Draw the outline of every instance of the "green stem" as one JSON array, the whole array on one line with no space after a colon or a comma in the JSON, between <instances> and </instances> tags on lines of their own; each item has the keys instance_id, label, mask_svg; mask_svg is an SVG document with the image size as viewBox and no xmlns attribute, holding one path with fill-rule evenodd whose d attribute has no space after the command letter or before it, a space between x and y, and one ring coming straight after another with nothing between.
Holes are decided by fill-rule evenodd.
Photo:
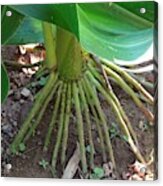
<instances>
[{"instance_id":1,"label":"green stem","mask_svg":"<svg viewBox=\"0 0 163 186\"><path fill-rule=\"evenodd\" d=\"M87 89L84 82L82 80L82 85L84 89L84 91L86 95L87 102L88 102L91 108L91 111L94 117L95 117L95 121L97 128L98 133L100 141L101 149L102 150L103 162L106 162L107 161L105 149L104 142L104 138L102 132L101 125L100 127L100 122L101 122L97 115L96 111L94 107L94 101L93 103L92 98Z\"/></svg>"},{"instance_id":2,"label":"green stem","mask_svg":"<svg viewBox=\"0 0 163 186\"><path fill-rule=\"evenodd\" d=\"M53 153L52 160L52 167L54 171L55 171L57 159L58 153L60 146L62 138L63 130L64 123L64 119L63 115L64 117L65 108L66 104L65 106L66 94L67 86L68 85L64 84L62 94L61 107L60 116L59 123L59 127L56 141L55 146Z\"/></svg>"},{"instance_id":3,"label":"green stem","mask_svg":"<svg viewBox=\"0 0 163 186\"><path fill-rule=\"evenodd\" d=\"M42 92L43 93L39 95L36 100L34 105L31 110L28 116L24 122L21 128L15 138L12 144L11 145L11 149L13 153L16 153L18 149L19 144L20 144L24 137L24 136L29 128L32 124L32 122L31 122L34 117L38 112L42 106L45 100L51 89L51 88L56 80L56 76L52 73L51 73L46 85L43 89Z\"/></svg>"},{"instance_id":4,"label":"green stem","mask_svg":"<svg viewBox=\"0 0 163 186\"><path fill-rule=\"evenodd\" d=\"M32 126L29 130L24 140L25 141L27 141L33 133L34 136L35 130L39 124L43 116L43 114L44 114L47 107L54 94L60 83L59 81L57 82L56 82L54 87L52 89L44 102L44 103L37 117Z\"/></svg>"},{"instance_id":5,"label":"green stem","mask_svg":"<svg viewBox=\"0 0 163 186\"><path fill-rule=\"evenodd\" d=\"M94 146L92 136L91 122L90 119L90 113L86 99L85 94L83 90L83 88L79 82L78 85L81 98L81 102L83 102L85 114L87 127L88 131L89 142L90 148L90 166L93 170L94 166Z\"/></svg>"},{"instance_id":6,"label":"green stem","mask_svg":"<svg viewBox=\"0 0 163 186\"><path fill-rule=\"evenodd\" d=\"M64 165L66 157L67 141L68 141L69 123L71 111L71 87L72 89L71 83L68 83L66 102L66 110L64 120L64 124L63 135L62 148L61 161L62 165Z\"/></svg>"},{"instance_id":7,"label":"green stem","mask_svg":"<svg viewBox=\"0 0 163 186\"><path fill-rule=\"evenodd\" d=\"M80 150L81 156L81 160L83 173L87 173L87 167L86 156L85 151L86 153L85 147L84 132L83 124L83 120L81 112L81 108L80 103L78 95L79 96L78 90L79 91L75 82L73 82L73 94L75 105L76 112L77 118L77 128L79 140Z\"/></svg>"},{"instance_id":8,"label":"green stem","mask_svg":"<svg viewBox=\"0 0 163 186\"><path fill-rule=\"evenodd\" d=\"M154 100L152 96L151 96L149 92L146 91L140 83L126 72L118 66L115 64L107 61L106 63L106 61L102 61L102 63L114 70L124 77L124 79L128 81L130 83L139 91L143 94L146 99L147 97L147 100L149 100L150 104L154 105L152 104L154 104Z\"/></svg>"},{"instance_id":9,"label":"green stem","mask_svg":"<svg viewBox=\"0 0 163 186\"><path fill-rule=\"evenodd\" d=\"M87 89L91 95L93 99L97 110L99 114L100 119L101 119L104 131L105 139L106 144L109 151L110 158L113 164L114 168L116 167L115 161L114 158L113 151L109 135L109 128L107 124L105 116L100 105L100 102L96 93L93 91L91 87L92 87L92 85L89 80L90 79L88 79L84 77L85 82Z\"/></svg>"},{"instance_id":10,"label":"green stem","mask_svg":"<svg viewBox=\"0 0 163 186\"><path fill-rule=\"evenodd\" d=\"M128 142L130 145L137 158L142 162L144 163L145 161L138 149L135 145L132 139L129 131L122 117L121 116L121 115L117 106L113 100L107 93L104 88L100 85L91 74L92 73L88 73L88 78L89 76L90 81L92 81L102 94L103 94L107 101L112 107L117 116L117 120L118 119L122 130L123 130L125 136L126 134L128 141Z\"/></svg>"},{"instance_id":11,"label":"green stem","mask_svg":"<svg viewBox=\"0 0 163 186\"><path fill-rule=\"evenodd\" d=\"M126 123L131 134L136 144L138 145L138 140L136 134L133 129L131 124L124 110L123 109L123 108L117 97L113 91L113 90L109 82L108 80L107 82L110 85L108 85L107 88L105 83L106 83L105 80L104 82L102 76L100 76L100 74L95 70L97 69L95 69L89 65L90 73L91 71L92 75L98 79L105 88L106 86L108 95L109 97L110 95L110 99L114 99L113 100L117 106L117 108L118 108L121 115L123 119Z\"/></svg>"},{"instance_id":12,"label":"green stem","mask_svg":"<svg viewBox=\"0 0 163 186\"><path fill-rule=\"evenodd\" d=\"M47 68L51 69L57 66L56 49L56 28L53 24L46 22L42 22L42 26L43 30L44 40L46 51L46 62L45 64Z\"/></svg>"},{"instance_id":13,"label":"green stem","mask_svg":"<svg viewBox=\"0 0 163 186\"><path fill-rule=\"evenodd\" d=\"M61 99L61 93L63 85L62 83L59 88L57 93L56 100L54 107L53 113L52 116L48 129L45 139L44 147L44 151L46 151L50 142L50 138L51 138L52 131L56 123L57 114L59 114L58 111L59 106Z\"/></svg>"},{"instance_id":14,"label":"green stem","mask_svg":"<svg viewBox=\"0 0 163 186\"><path fill-rule=\"evenodd\" d=\"M58 70L60 76L67 81L68 80L75 80L80 78L82 72L82 68L83 64L81 52L81 47L75 36L71 33L63 29L59 28L57 28L57 46L56 50L57 52Z\"/></svg>"},{"instance_id":15,"label":"green stem","mask_svg":"<svg viewBox=\"0 0 163 186\"><path fill-rule=\"evenodd\" d=\"M148 119L149 121L153 122L154 118L152 113L146 108L145 107L141 101L135 94L134 92L127 84L119 75L109 68L103 65L104 70L105 70L108 75L114 78L119 85L121 87L130 95L137 106L141 109L144 114Z\"/></svg>"}]
</instances>

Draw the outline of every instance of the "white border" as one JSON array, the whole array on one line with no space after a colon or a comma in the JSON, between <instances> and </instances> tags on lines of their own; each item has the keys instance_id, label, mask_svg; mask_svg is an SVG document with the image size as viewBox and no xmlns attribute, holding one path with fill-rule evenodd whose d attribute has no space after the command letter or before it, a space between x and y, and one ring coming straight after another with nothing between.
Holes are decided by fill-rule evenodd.
<instances>
[{"instance_id":1,"label":"white border","mask_svg":"<svg viewBox=\"0 0 163 186\"><path fill-rule=\"evenodd\" d=\"M162 145L160 146L159 144L159 180L158 180L154 182L139 182L119 181L108 181L78 180L65 180L43 179L39 179L19 178L0 178L0 184L4 186L23 186L21 185L28 186L33 186L37 184L39 184L39 186L57 185L66 186L76 186L77 183L78 185L79 186L88 185L92 185L97 186L109 184L110 185L114 184L114 186L119 185L117 184L126 185L139 185L137 184L144 185L152 185L152 186L156 184L159 185L163 185L163 181L162 176L163 173L162 168L163 163L162 160ZM163 80L163 72L161 72L163 69L163 52L161 51L163 47L162 44L163 43L162 36L159 34L159 83L160 81L159 85L159 114L159 143L163 142L163 133L162 135L163 129L163 114L161 114L161 113L163 109ZM82 0L76 0L78 1L72 0L48 0L48 2L44 0L38 0L40 1L32 0L1 0L1 4L21 4L25 3L26 4L32 3L39 4L44 3L69 2L86 2ZM158 3L159 1L159 20L163 20L163 1L161 0L157 0ZM159 33L160 33L163 33L163 25L161 25L162 21L159 21ZM95 2L92 0L88 0L88 2ZM102 2L103 2L107 0L103 0ZM128 0L124 0L122 1L126 1Z\"/></svg>"}]
</instances>

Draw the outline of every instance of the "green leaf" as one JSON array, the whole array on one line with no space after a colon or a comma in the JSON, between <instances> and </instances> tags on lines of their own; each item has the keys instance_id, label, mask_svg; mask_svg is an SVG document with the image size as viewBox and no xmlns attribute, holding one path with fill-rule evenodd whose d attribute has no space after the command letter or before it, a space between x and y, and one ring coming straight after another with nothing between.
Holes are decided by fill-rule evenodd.
<instances>
[{"instance_id":1,"label":"green leaf","mask_svg":"<svg viewBox=\"0 0 163 186\"><path fill-rule=\"evenodd\" d=\"M90 145L87 145L86 148L86 152L90 153L91 152L91 148Z\"/></svg>"},{"instance_id":2,"label":"green leaf","mask_svg":"<svg viewBox=\"0 0 163 186\"><path fill-rule=\"evenodd\" d=\"M48 77L41 77L38 83L40 84L38 85L44 86L46 83L48 79Z\"/></svg>"},{"instance_id":3,"label":"green leaf","mask_svg":"<svg viewBox=\"0 0 163 186\"><path fill-rule=\"evenodd\" d=\"M121 138L126 142L128 142L128 137L126 135L122 135Z\"/></svg>"},{"instance_id":4,"label":"green leaf","mask_svg":"<svg viewBox=\"0 0 163 186\"><path fill-rule=\"evenodd\" d=\"M19 44L36 43L43 43L43 37L41 21L37 20L28 16L27 17L26 16L18 27L15 33L10 38L6 43L7 44Z\"/></svg>"},{"instance_id":5,"label":"green leaf","mask_svg":"<svg viewBox=\"0 0 163 186\"><path fill-rule=\"evenodd\" d=\"M50 22L55 24L73 33L79 38L78 23L77 13L76 4L72 3L68 3L70 4L51 4L25 5L11 5L12 8L26 16L31 16L40 20Z\"/></svg>"},{"instance_id":6,"label":"green leaf","mask_svg":"<svg viewBox=\"0 0 163 186\"><path fill-rule=\"evenodd\" d=\"M46 169L49 164L46 160L42 159L43 160L39 161L39 164L42 168L43 166L43 170L44 168L46 171Z\"/></svg>"},{"instance_id":7,"label":"green leaf","mask_svg":"<svg viewBox=\"0 0 163 186\"><path fill-rule=\"evenodd\" d=\"M2 63L1 66L1 102L2 104L5 100L7 96L9 88L9 79L7 73L7 72L4 65Z\"/></svg>"},{"instance_id":8,"label":"green leaf","mask_svg":"<svg viewBox=\"0 0 163 186\"><path fill-rule=\"evenodd\" d=\"M100 57L114 61L114 59L133 60L137 58L141 55L145 53L145 52L150 46L153 40L153 23L154 22L150 21L152 16L154 20L155 3L151 2L147 2L143 5L145 7L150 3L151 8L153 11L150 16L150 20L148 20L142 15L138 15L133 12L135 12L134 8L140 3L138 2L124 2L120 4L118 3L98 3L90 4L92 3L78 5L79 24L80 40L84 48L88 51L95 54ZM122 6L123 4L127 4L128 9Z\"/></svg>"},{"instance_id":9,"label":"green leaf","mask_svg":"<svg viewBox=\"0 0 163 186\"><path fill-rule=\"evenodd\" d=\"M157 20L157 3L150 1L152 2L131 2L109 3L100 3L62 4L31 5L13 5L10 7L24 15L33 17L41 20L50 22L55 24L75 34L78 39L79 39L81 44L87 51L96 55L99 57L114 61L114 59L133 60L145 53L145 52L150 46L153 40L154 24ZM146 8L147 12L144 14L140 14L140 7Z\"/></svg>"},{"instance_id":10,"label":"green leaf","mask_svg":"<svg viewBox=\"0 0 163 186\"><path fill-rule=\"evenodd\" d=\"M15 11L9 7L5 5L4 4L1 8L1 42L2 44L6 44L7 42L16 31L19 26L23 20L24 16L19 13L16 11ZM11 16L6 16L6 12L11 10L12 14Z\"/></svg>"},{"instance_id":11,"label":"green leaf","mask_svg":"<svg viewBox=\"0 0 163 186\"><path fill-rule=\"evenodd\" d=\"M93 172L90 176L91 179L100 179L104 177L104 170L103 169L99 167L95 167L93 170Z\"/></svg>"},{"instance_id":12,"label":"green leaf","mask_svg":"<svg viewBox=\"0 0 163 186\"><path fill-rule=\"evenodd\" d=\"M24 152L26 148L26 147L24 143L20 143L19 146L19 150L20 152Z\"/></svg>"}]
</instances>

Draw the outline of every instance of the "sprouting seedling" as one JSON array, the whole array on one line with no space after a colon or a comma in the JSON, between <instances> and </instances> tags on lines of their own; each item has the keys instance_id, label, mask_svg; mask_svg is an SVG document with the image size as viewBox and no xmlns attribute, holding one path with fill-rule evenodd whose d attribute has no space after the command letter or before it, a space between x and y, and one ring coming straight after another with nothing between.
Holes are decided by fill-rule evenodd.
<instances>
[{"instance_id":1,"label":"sprouting seedling","mask_svg":"<svg viewBox=\"0 0 163 186\"><path fill-rule=\"evenodd\" d=\"M100 179L104 177L104 170L100 167L96 167L93 169L93 173L90 175L90 179Z\"/></svg>"},{"instance_id":2,"label":"sprouting seedling","mask_svg":"<svg viewBox=\"0 0 163 186\"><path fill-rule=\"evenodd\" d=\"M20 152L24 152L26 148L26 147L24 143L20 143L19 146L19 150Z\"/></svg>"},{"instance_id":3,"label":"sprouting seedling","mask_svg":"<svg viewBox=\"0 0 163 186\"><path fill-rule=\"evenodd\" d=\"M115 137L119 136L119 131L117 125L113 122L112 121L112 126L109 130L110 136L111 139Z\"/></svg>"},{"instance_id":4,"label":"sprouting seedling","mask_svg":"<svg viewBox=\"0 0 163 186\"><path fill-rule=\"evenodd\" d=\"M45 171L46 169L49 164L50 163L45 160L45 159L41 159L43 160L39 161L39 164Z\"/></svg>"}]
</instances>

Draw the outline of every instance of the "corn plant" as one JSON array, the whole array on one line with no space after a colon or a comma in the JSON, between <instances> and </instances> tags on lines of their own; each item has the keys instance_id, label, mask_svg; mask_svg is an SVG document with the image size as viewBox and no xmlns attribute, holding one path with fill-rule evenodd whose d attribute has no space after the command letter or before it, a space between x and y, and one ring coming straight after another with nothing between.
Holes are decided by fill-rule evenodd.
<instances>
[{"instance_id":1,"label":"corn plant","mask_svg":"<svg viewBox=\"0 0 163 186\"><path fill-rule=\"evenodd\" d=\"M48 71L48 79L46 84L37 95L34 101L34 105L13 141L11 145L11 149L13 153L17 152L21 143L26 143L27 141L37 129L50 101L53 100L54 108L45 138L44 146L43 150L47 150L51 144L51 139L53 135L53 129L58 125L57 137L51 159L51 164L54 171L56 168L56 164L59 158L63 166L65 166L70 117L74 108L77 119L76 123L78 139L79 143L82 169L83 173L87 173L88 168L94 168L94 159L95 145L92 136L92 127L91 116L95 118L96 129L99 137L102 152L103 162L107 162L111 160L115 169L116 165L114 157L114 151L109 134L109 124L99 99L99 93L103 96L108 105L108 109L112 109L116 117L120 130L126 137L127 142L130 146L136 157L140 162L147 163L138 147L138 143L137 136L129 119L111 85L110 81L113 81L127 93L144 114L151 123L154 121L154 116L141 100L138 94L144 97L147 103L153 105L154 101L149 92L135 79L114 62L116 58L130 62L145 53L152 43L155 20L154 9L156 5L154 2L121 3L101 3L61 4L29 5L18 5L2 6L2 45L15 44L22 44L38 42L43 42L46 49L46 59L39 71L43 72ZM84 128L86 128L89 141L90 151L90 160L88 161L86 157L86 146ZM148 6L148 11L144 14L139 13L139 8ZM11 10L13 16L7 17L4 13ZM61 157L57 156L61 148Z\"/></svg>"}]
</instances>

